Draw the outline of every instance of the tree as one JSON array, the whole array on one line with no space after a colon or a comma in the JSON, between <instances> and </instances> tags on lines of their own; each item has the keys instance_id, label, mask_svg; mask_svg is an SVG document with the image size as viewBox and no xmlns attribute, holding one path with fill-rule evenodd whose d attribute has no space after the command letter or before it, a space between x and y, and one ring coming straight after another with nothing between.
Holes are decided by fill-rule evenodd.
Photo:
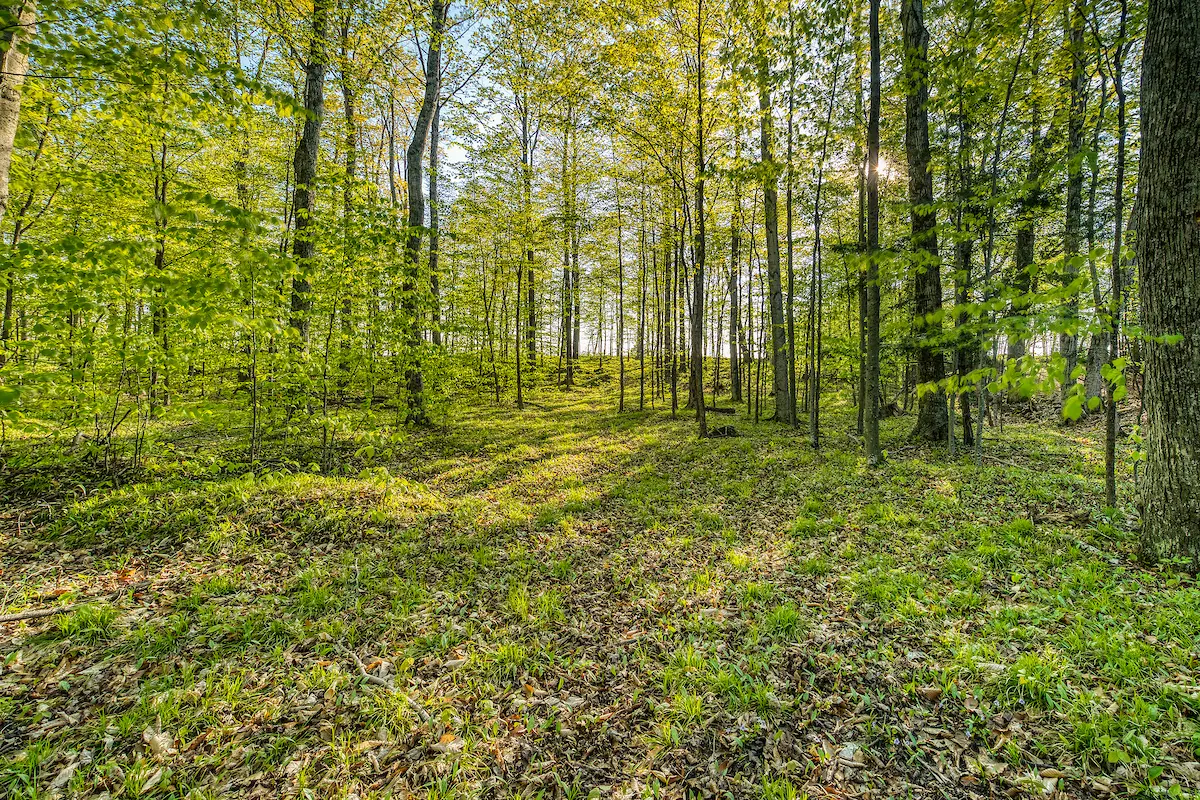
<instances>
[{"instance_id":1,"label":"tree","mask_svg":"<svg viewBox=\"0 0 1200 800\"><path fill-rule=\"evenodd\" d=\"M691 393L695 404L700 438L708 435L703 385L704 338L703 322L705 297L704 290L706 247L705 214L705 129L704 110L705 88L704 61L704 19L703 0L697 0L696 13L695 73L697 98L695 160L696 173L695 188L695 222L693 246L693 289L691 316L690 371Z\"/></svg>"},{"instance_id":2,"label":"tree","mask_svg":"<svg viewBox=\"0 0 1200 800\"><path fill-rule=\"evenodd\" d=\"M292 279L291 324L306 347L309 339L312 284L309 275L316 249L315 236L311 230L316 193L317 166L324 109L324 88L328 49L326 40L330 10L329 0L315 0L311 21L312 30L308 57L303 66L305 79L303 96L304 120L301 136L296 146L293 167L295 188L292 211L295 221L295 231L293 239L293 255L297 263L298 274Z\"/></svg>"},{"instance_id":3,"label":"tree","mask_svg":"<svg viewBox=\"0 0 1200 800\"><path fill-rule=\"evenodd\" d=\"M883 459L879 441L880 317L879 231L879 177L881 84L879 14L879 0L869 0L870 81L867 135L866 226L867 265L864 281L866 285L866 331L864 429L865 454L869 466L875 466Z\"/></svg>"},{"instance_id":4,"label":"tree","mask_svg":"<svg viewBox=\"0 0 1200 800\"><path fill-rule=\"evenodd\" d=\"M0 15L0 222L3 221L9 202L9 179L13 148L18 126L22 99L22 89L28 67L28 44L33 35L36 12L36 0L20 0L6 3Z\"/></svg>"},{"instance_id":5,"label":"tree","mask_svg":"<svg viewBox=\"0 0 1200 800\"><path fill-rule=\"evenodd\" d=\"M1195 32L1200 29L1200 4L1194 0L1154 0L1150 6L1142 64L1141 99L1141 158L1139 168L1137 251L1141 271L1140 294L1142 326L1145 334L1146 467L1140 501L1142 521L1141 554L1150 563L1179 557L1190 562L1192 570L1200 569L1200 401L1200 148L1200 50L1196 47Z\"/></svg>"},{"instance_id":6,"label":"tree","mask_svg":"<svg viewBox=\"0 0 1200 800\"><path fill-rule=\"evenodd\" d=\"M788 355L788 337L785 317L779 246L777 192L779 169L774 159L773 109L771 99L771 78L769 64L768 20L765 7L760 9L761 14L757 58L757 78L759 99L761 176L763 191L764 228L766 237L767 259L767 274L770 297L770 335L776 420L789 425L793 424L795 405L791 397L792 382Z\"/></svg>"},{"instance_id":7,"label":"tree","mask_svg":"<svg viewBox=\"0 0 1200 800\"><path fill-rule=\"evenodd\" d=\"M406 267L404 281L405 312L409 315L408 325L410 329L409 345L411 362L406 372L408 399L408 421L423 424L427 419L424 395L425 389L419 354L421 339L420 319L417 300L422 234L425 221L425 200L423 190L423 164L424 154L433 119L437 110L440 89L442 37L450 4L441 0L430 0L430 34L425 66L425 87L423 99L414 126L413 135L406 154L406 177L408 189L408 235L406 247Z\"/></svg>"},{"instance_id":8,"label":"tree","mask_svg":"<svg viewBox=\"0 0 1200 800\"><path fill-rule=\"evenodd\" d=\"M942 328L942 291L938 256L929 137L928 107L929 95L928 33L924 20L924 0L904 0L901 13L905 51L906 106L905 143L907 158L913 257L913 325L918 341L916 348L917 382L926 385L941 383L945 377L945 361L938 341ZM945 441L947 417L945 396L937 389L920 393L917 421L911 437L933 442Z\"/></svg>"},{"instance_id":9,"label":"tree","mask_svg":"<svg viewBox=\"0 0 1200 800\"><path fill-rule=\"evenodd\" d=\"M1069 100L1068 109L1066 162L1067 172L1062 281L1067 290L1067 299L1061 310L1063 318L1060 336L1060 351L1063 358L1061 401L1064 410L1075 379L1074 373L1078 358L1078 292L1073 286L1079 274L1080 247L1083 237L1083 172L1082 167L1086 94L1085 69L1083 48L1084 28L1084 15L1080 0L1066 0L1066 45L1070 62L1068 84Z\"/></svg>"}]
</instances>

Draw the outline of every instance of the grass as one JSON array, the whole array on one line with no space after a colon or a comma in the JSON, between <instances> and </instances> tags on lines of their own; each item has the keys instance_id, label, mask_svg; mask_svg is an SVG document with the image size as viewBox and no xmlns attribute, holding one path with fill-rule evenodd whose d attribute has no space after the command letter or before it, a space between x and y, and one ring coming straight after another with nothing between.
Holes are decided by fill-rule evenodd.
<instances>
[{"instance_id":1,"label":"grass","mask_svg":"<svg viewBox=\"0 0 1200 800\"><path fill-rule=\"evenodd\" d=\"M446 427L398 437L370 452L353 440L327 475L300 467L316 459L269 449L261 464L240 463L238 442L214 436L208 457L159 455L142 481L76 492L35 475L15 490L23 525L3 533L4 612L71 603L68 614L0 626L0 796L42 797L62 774L70 796L204 797L261 795L286 797L675 796L674 792L779 800L846 795L898 796L1041 793L1049 773L1067 796L1190 795L1200 790L1200 590L1189 577L1138 566L1128 507L1104 512L1097 427L1050 428L1010 420L982 470L937 451L899 451L908 420L885 423L893 460L868 473L848 437L853 409L830 407L825 449L814 454L801 433L739 420L740 439L697 442L691 421L650 410L619 415L604 389L543 392L525 413L474 402ZM18 441L30 459L53 441Z\"/></svg>"}]
</instances>

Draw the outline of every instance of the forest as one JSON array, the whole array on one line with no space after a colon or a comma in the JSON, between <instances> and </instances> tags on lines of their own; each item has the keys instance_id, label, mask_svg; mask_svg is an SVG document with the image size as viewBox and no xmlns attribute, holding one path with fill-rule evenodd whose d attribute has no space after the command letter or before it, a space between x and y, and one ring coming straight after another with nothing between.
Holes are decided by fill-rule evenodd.
<instances>
[{"instance_id":1,"label":"forest","mask_svg":"<svg viewBox=\"0 0 1200 800\"><path fill-rule=\"evenodd\" d=\"M0 798L484 798L800 800L823 798L1200 798L1200 0L7 0L0 4Z\"/></svg>"}]
</instances>

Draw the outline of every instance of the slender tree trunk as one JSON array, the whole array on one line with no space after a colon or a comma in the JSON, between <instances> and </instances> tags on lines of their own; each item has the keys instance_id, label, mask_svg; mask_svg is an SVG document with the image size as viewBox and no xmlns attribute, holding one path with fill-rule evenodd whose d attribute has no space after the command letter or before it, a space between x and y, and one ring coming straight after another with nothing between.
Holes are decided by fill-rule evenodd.
<instances>
[{"instance_id":1,"label":"slender tree trunk","mask_svg":"<svg viewBox=\"0 0 1200 800\"><path fill-rule=\"evenodd\" d=\"M773 371L773 391L775 399L775 419L785 424L793 424L793 403L790 397L791 379L789 373L787 323L784 312L783 289L780 268L777 197L777 166L773 157L772 107L770 93L769 64L765 41L760 44L758 75L760 120L760 150L763 174L763 201L770 299L771 350Z\"/></svg>"},{"instance_id":2,"label":"slender tree trunk","mask_svg":"<svg viewBox=\"0 0 1200 800\"><path fill-rule=\"evenodd\" d=\"M423 424L428 418L424 397L425 389L420 357L420 349L422 342L418 293L422 231L425 221L425 199L423 195L423 163L425 150L440 91L442 36L449 4L439 0L430 0L430 36L425 65L425 83L423 99L415 122L413 136L406 154L406 173L409 203L408 216L408 235L406 247L406 266L403 291L408 330L409 363L406 372L406 381L408 409L407 418L410 423Z\"/></svg>"},{"instance_id":3,"label":"slender tree trunk","mask_svg":"<svg viewBox=\"0 0 1200 800\"><path fill-rule=\"evenodd\" d=\"M574 352L572 336L575 310L572 285L574 274L571 267L572 239L572 211L569 165L569 155L570 129L565 124L563 134L563 145L561 167L562 235L562 296L561 300L563 321L561 335L565 363L564 384L568 387L573 386L574 368Z\"/></svg>"},{"instance_id":4,"label":"slender tree trunk","mask_svg":"<svg viewBox=\"0 0 1200 800\"><path fill-rule=\"evenodd\" d=\"M312 18L312 35L308 60L304 67L305 76L304 97L305 120L293 161L295 187L293 203L294 224L293 253L298 274L292 281L291 310L291 325L298 333L303 346L307 346L310 331L311 285L308 277L315 252L314 234L309 230L314 209L316 172L324 105L324 87L327 56L326 40L329 11L329 0L315 0Z\"/></svg>"},{"instance_id":5,"label":"slender tree trunk","mask_svg":"<svg viewBox=\"0 0 1200 800\"><path fill-rule=\"evenodd\" d=\"M1107 310L1102 299L1098 265L1095 256L1095 241L1097 229L1097 209L1100 172L1099 167L1099 154L1102 132L1105 124L1108 99L1108 75L1100 64L1101 89L1088 159L1090 163L1086 232L1088 259L1093 305L1097 317L1104 320ZM1099 402L1103 389L1102 369L1108 362L1107 326L1092 334L1088 344L1084 384L1086 400ZM1104 57L1102 52L1096 57L1102 62ZM1091 410L1085 405L1085 412Z\"/></svg>"},{"instance_id":6,"label":"slender tree trunk","mask_svg":"<svg viewBox=\"0 0 1200 800\"><path fill-rule=\"evenodd\" d=\"M691 363L690 376L700 438L706 438L708 433L703 388L703 326L705 299L704 284L706 251L705 214L705 143L704 110L705 81L703 55L703 0L697 0L696 41L697 117L695 206L695 218L691 344ZM778 255L776 251L776 269L778 272Z\"/></svg>"},{"instance_id":7,"label":"slender tree trunk","mask_svg":"<svg viewBox=\"0 0 1200 800\"><path fill-rule=\"evenodd\" d=\"M734 181L734 207L731 215L730 246L730 268L728 282L728 289L730 297L730 326L729 347L731 382L731 402L738 403L742 401L742 387L741 364L739 358L739 351L741 334L740 327L740 312L739 265L741 238L738 214L741 205L740 184Z\"/></svg>"},{"instance_id":8,"label":"slender tree trunk","mask_svg":"<svg viewBox=\"0 0 1200 800\"><path fill-rule=\"evenodd\" d=\"M865 377L866 383L864 421L865 456L869 467L877 466L882 459L879 436L880 322L880 290L878 257L879 239L879 183L878 179L880 106L880 61L879 0L869 0L870 56L870 92L867 140L867 268L865 277L867 301Z\"/></svg>"},{"instance_id":9,"label":"slender tree trunk","mask_svg":"<svg viewBox=\"0 0 1200 800\"><path fill-rule=\"evenodd\" d=\"M521 306L522 298L522 286L524 271L523 265L518 263L516 267L517 279L515 298L514 331L514 349L516 396L516 406L518 410L524 410L522 367L521 331L522 323Z\"/></svg>"},{"instance_id":10,"label":"slender tree trunk","mask_svg":"<svg viewBox=\"0 0 1200 800\"><path fill-rule=\"evenodd\" d=\"M170 343L167 327L168 310L164 285L159 285L154 289L151 313L152 338L161 345L161 371L157 358L151 361L149 391L152 411L170 405L169 375ZM167 235L167 225L168 175L167 171L168 147L165 135L156 154L154 184L156 242L154 260L154 271L158 280L165 280L164 276Z\"/></svg>"},{"instance_id":11,"label":"slender tree trunk","mask_svg":"<svg viewBox=\"0 0 1200 800\"><path fill-rule=\"evenodd\" d=\"M353 226L355 215L355 187L357 180L357 159L359 147L356 100L357 96L350 73L352 66L352 56L349 50L350 18L349 11L342 10L341 50L342 89L345 126L345 162L343 196L343 298L341 312L341 349L339 361L339 388L344 395L348 383L350 370L353 302L352 295L357 250Z\"/></svg>"},{"instance_id":12,"label":"slender tree trunk","mask_svg":"<svg viewBox=\"0 0 1200 800\"><path fill-rule=\"evenodd\" d=\"M924 22L924 0L904 0L901 13L905 50L905 72L907 83L905 141L909 175L914 279L913 284L913 327L918 340L916 350L917 381L921 384L939 383L945 379L944 358L939 341L942 331L941 315L942 291L938 256L929 137L928 112L929 82L928 47L929 35ZM931 442L943 442L946 436L947 414L945 396L940 388L921 393L918 403L918 418L910 437Z\"/></svg>"},{"instance_id":13,"label":"slender tree trunk","mask_svg":"<svg viewBox=\"0 0 1200 800\"><path fill-rule=\"evenodd\" d=\"M624 354L625 332L623 245L623 224L620 188L620 177L614 174L614 187L617 224L617 275L618 297L618 313L616 337L617 341L616 354L619 366L619 412L623 412L625 404L625 361ZM616 166L617 156L614 145L613 149L614 167Z\"/></svg>"},{"instance_id":14,"label":"slender tree trunk","mask_svg":"<svg viewBox=\"0 0 1200 800\"><path fill-rule=\"evenodd\" d=\"M867 296L864 265L859 264L855 283L858 311L857 325L858 345L858 370L856 392L856 430L859 435L864 434L864 412L866 404L866 379L865 370L866 348L866 318ZM857 203L858 207L857 230L857 251L860 258L868 252L866 225L866 182L867 166L861 137L855 144L855 160L857 168ZM855 130L861 135L863 129L859 127L863 122L863 68L860 48L856 47L855 84ZM860 31L861 17L855 13L855 28L856 40Z\"/></svg>"},{"instance_id":15,"label":"slender tree trunk","mask_svg":"<svg viewBox=\"0 0 1200 800\"><path fill-rule=\"evenodd\" d=\"M1123 302L1123 259L1124 189L1127 133L1126 98L1124 83L1124 60L1130 46L1126 41L1128 10L1127 0L1121 0L1120 20L1112 65L1114 89L1117 101L1117 150L1115 163L1114 202L1114 240L1111 262L1111 293L1107 323L1111 358L1114 363L1119 357L1120 320ZM1115 379L1104 382L1107 389L1105 455L1106 505L1111 508L1117 505L1116 472L1116 441L1119 433L1117 385Z\"/></svg>"},{"instance_id":16,"label":"slender tree trunk","mask_svg":"<svg viewBox=\"0 0 1200 800\"><path fill-rule=\"evenodd\" d=\"M1069 0L1067 42L1072 65L1069 84L1070 100L1068 119L1066 211L1063 251L1063 284L1068 287L1078 277L1079 267L1077 260L1082 240L1083 146L1083 130L1086 107L1086 77L1083 51L1084 21L1082 8L1073 0ZM1078 360L1078 337L1075 328L1078 322L1078 296L1073 290L1062 309L1064 330L1060 334L1060 349L1065 361L1062 375L1061 404L1065 405L1066 399L1075 382L1072 376Z\"/></svg>"},{"instance_id":17,"label":"slender tree trunk","mask_svg":"<svg viewBox=\"0 0 1200 800\"><path fill-rule=\"evenodd\" d=\"M1011 286L1018 293L1009 310L1010 316L1017 317L1023 313L1028 303L1023 297L1032 291L1034 283L1033 271L1035 262L1036 230L1037 219L1044 205L1044 194L1041 187L1043 138L1040 120L1040 109L1036 87L1038 76L1036 54L1031 73L1031 83L1035 86L1031 93L1030 152L1026 177L1026 192L1021 198L1016 232L1014 254L1014 270ZM1019 332L1014 331L1009 333L1007 353L1009 359L1022 358L1027 352L1027 338Z\"/></svg>"},{"instance_id":18,"label":"slender tree trunk","mask_svg":"<svg viewBox=\"0 0 1200 800\"><path fill-rule=\"evenodd\" d=\"M532 134L528 96L522 96L519 105L521 117L521 163L523 235L525 239L524 251L527 273L527 299L526 344L528 367L533 370L536 364L536 352L537 324L532 221L532 186L534 138Z\"/></svg>"},{"instance_id":19,"label":"slender tree trunk","mask_svg":"<svg viewBox=\"0 0 1200 800\"><path fill-rule=\"evenodd\" d=\"M788 400L790 404L789 417L793 424L797 424L797 399L795 321L794 232L794 205L793 190L795 169L793 148L794 128L796 61L797 48L795 38L793 8L789 0L788 13L789 82L788 91L786 174L786 255L787 289L786 309L788 354ZM810 404L810 424L812 424Z\"/></svg>"},{"instance_id":20,"label":"slender tree trunk","mask_svg":"<svg viewBox=\"0 0 1200 800\"><path fill-rule=\"evenodd\" d=\"M960 104L959 113L959 188L958 231L959 239L956 245L956 292L955 301L960 309L954 322L959 330L957 345L954 357L960 388L966 385L968 376L978 358L979 352L977 338L963 331L968 325L969 315L965 309L969 301L972 281L972 260L974 248L974 239L969 230L968 215L973 214L974 201L972 139L969 116ZM970 393L960 392L964 447L973 446L974 430L971 419Z\"/></svg>"},{"instance_id":21,"label":"slender tree trunk","mask_svg":"<svg viewBox=\"0 0 1200 800\"><path fill-rule=\"evenodd\" d=\"M429 217L430 221L429 236L429 277L431 294L432 342L437 348L443 345L440 291L439 255L440 244L439 232L438 160L440 117L440 98L435 105L431 124L429 150Z\"/></svg>"}]
</instances>

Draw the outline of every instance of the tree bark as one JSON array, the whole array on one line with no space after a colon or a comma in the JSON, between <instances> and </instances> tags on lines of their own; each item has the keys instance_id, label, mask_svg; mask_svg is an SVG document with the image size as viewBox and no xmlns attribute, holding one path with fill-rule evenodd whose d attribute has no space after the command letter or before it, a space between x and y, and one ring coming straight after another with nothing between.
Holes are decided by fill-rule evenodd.
<instances>
[{"instance_id":1,"label":"tree bark","mask_svg":"<svg viewBox=\"0 0 1200 800\"><path fill-rule=\"evenodd\" d=\"M1142 524L1141 555L1151 563L1179 557L1189 562L1192 570L1200 569L1200 148L1200 51L1194 38L1200 27L1200 3L1195 0L1155 0L1150 6L1142 65L1141 122L1137 243L1140 266L1141 321L1145 335L1145 400L1147 417L1146 464L1140 499ZM1182 335L1183 339L1171 345L1162 337Z\"/></svg>"},{"instance_id":2,"label":"tree bark","mask_svg":"<svg viewBox=\"0 0 1200 800\"><path fill-rule=\"evenodd\" d=\"M792 381L789 372L787 324L785 317L779 246L777 195L777 168L773 155L773 113L770 92L769 64L765 40L760 46L758 73L760 121L760 152L763 174L763 195L764 225L766 241L771 334L770 338L773 373L773 390L775 401L775 420L789 425L794 423L794 405L790 394Z\"/></svg>"},{"instance_id":3,"label":"tree bark","mask_svg":"<svg viewBox=\"0 0 1200 800\"><path fill-rule=\"evenodd\" d=\"M439 253L438 150L439 146L440 110L441 106L440 98L436 103L431 123L429 151L429 215L430 221L429 244L429 277L431 294L432 342L437 348L443 344L440 299Z\"/></svg>"},{"instance_id":4,"label":"tree bark","mask_svg":"<svg viewBox=\"0 0 1200 800\"><path fill-rule=\"evenodd\" d=\"M879 194L878 171L880 140L879 134L881 93L879 12L880 0L870 0L869 10L870 66L870 90L867 141L867 266L865 278L866 290L866 354L865 361L864 448L868 466L875 467L882 459L879 437L880 322L880 288L877 255L879 247Z\"/></svg>"},{"instance_id":5,"label":"tree bark","mask_svg":"<svg viewBox=\"0 0 1200 800\"><path fill-rule=\"evenodd\" d=\"M403 294L409 332L410 362L406 369L408 421L417 424L427 422L424 394L424 382L419 353L422 341L419 309L417 301L422 233L425 220L425 199L423 195L423 157L440 93L440 80L442 35L449 4L438 0L430 0L430 36L426 59L424 94L406 156L406 176L409 202L408 217L408 233Z\"/></svg>"},{"instance_id":6,"label":"tree bark","mask_svg":"<svg viewBox=\"0 0 1200 800\"><path fill-rule=\"evenodd\" d=\"M1115 362L1119 356L1120 321L1123 304L1123 256L1124 190L1127 130L1126 97L1124 82L1124 58L1130 47L1126 40L1128 13L1128 0L1121 0L1120 20L1112 67L1114 87L1117 100L1117 150L1115 162L1114 201L1114 241L1111 259L1111 294L1107 317L1107 328L1111 360ZM1119 431L1118 404L1115 381L1107 381L1105 456L1106 506L1116 507L1117 499L1116 476L1116 442Z\"/></svg>"},{"instance_id":7,"label":"tree bark","mask_svg":"<svg viewBox=\"0 0 1200 800\"><path fill-rule=\"evenodd\" d=\"M305 80L303 103L305 111L305 120L293 161L293 170L295 185L293 204L294 223L293 252L298 274L292 281L291 310L291 326L298 332L303 346L307 346L310 331L311 287L308 275L315 252L315 242L310 228L316 192L315 185L324 103L324 89L327 55L326 39L330 6L328 0L315 0L312 18L312 35L308 60L304 66Z\"/></svg>"},{"instance_id":8,"label":"tree bark","mask_svg":"<svg viewBox=\"0 0 1200 800\"><path fill-rule=\"evenodd\" d=\"M904 0L901 13L904 40L906 87L906 123L905 140L908 165L913 257L913 327L917 338L916 355L917 381L922 384L941 382L945 377L945 363L939 339L941 335L942 289L938 256L928 122L929 75L928 52L929 35L924 22L923 0ZM922 393L918 403L918 416L911 438L932 442L943 442L946 436L947 414L945 396L940 388Z\"/></svg>"},{"instance_id":9,"label":"tree bark","mask_svg":"<svg viewBox=\"0 0 1200 800\"><path fill-rule=\"evenodd\" d=\"M1031 95L1030 150L1026 178L1026 191L1020 200L1015 235L1013 276L1010 285L1019 294L1013 300L1009 310L1010 316L1019 316L1026 308L1027 302L1024 298L1034 287L1033 271L1035 259L1037 217L1042 210L1045 199L1041 186L1042 172L1042 135L1036 87L1038 72L1035 60L1031 73L1031 82L1035 85ZM1027 353L1027 338L1013 330L1008 337L1007 354L1008 359L1020 359Z\"/></svg>"},{"instance_id":10,"label":"tree bark","mask_svg":"<svg viewBox=\"0 0 1200 800\"><path fill-rule=\"evenodd\" d=\"M695 217L692 314L691 321L691 361L690 378L700 437L704 439L708 435L703 386L703 358L704 278L706 253L705 210L705 151L703 45L703 0L697 0L696 41L697 118L695 204ZM776 273L778 277L778 253L776 253Z\"/></svg>"},{"instance_id":11,"label":"tree bark","mask_svg":"<svg viewBox=\"0 0 1200 800\"><path fill-rule=\"evenodd\" d=\"M340 391L344 394L349 380L353 326L352 313L353 309L352 290L357 257L354 226L359 140L357 120L357 95L351 73L353 66L353 57L350 50L350 9L341 8L341 61L343 105L345 125L345 159L343 197L343 294L341 310L341 334L338 383Z\"/></svg>"},{"instance_id":12,"label":"tree bark","mask_svg":"<svg viewBox=\"0 0 1200 800\"><path fill-rule=\"evenodd\" d=\"M740 324L740 309L739 266L741 238L738 216L741 204L740 186L735 180L734 191L734 206L731 215L730 232L731 260L728 281L728 289L730 296L730 328L729 349L731 380L731 402L740 403L743 399L742 395L741 364L739 360L739 352L741 335Z\"/></svg>"},{"instance_id":13,"label":"tree bark","mask_svg":"<svg viewBox=\"0 0 1200 800\"><path fill-rule=\"evenodd\" d=\"M0 56L0 222L2 222L8 206L10 194L10 171L14 144L19 122L23 85L28 68L28 45L35 30L36 8L35 0L22 0L15 2L6 3L10 8L11 20L5 20L11 26L4 30L0 43L3 52Z\"/></svg>"},{"instance_id":14,"label":"tree bark","mask_svg":"<svg viewBox=\"0 0 1200 800\"><path fill-rule=\"evenodd\" d=\"M1070 100L1068 116L1067 169L1065 225L1063 248L1063 280L1064 287L1074 282L1079 272L1077 260L1082 240L1082 208L1083 180L1082 161L1084 116L1086 109L1086 78L1083 54L1084 19L1082 10L1076 0L1066 0L1070 5L1068 16L1067 44L1071 61L1071 73L1069 82ZM1078 361L1078 337L1075 328L1078 322L1078 296L1073 292L1061 310L1064 329L1060 334L1060 351L1065 360L1062 376L1060 402L1063 406L1075 381L1072 376Z\"/></svg>"},{"instance_id":15,"label":"tree bark","mask_svg":"<svg viewBox=\"0 0 1200 800\"><path fill-rule=\"evenodd\" d=\"M977 338L962 332L969 322L969 315L966 309L968 303L972 279L973 239L964 220L972 210L973 192L972 141L969 120L965 108L959 107L959 213L958 231L959 239L956 245L956 287L955 302L960 307L954 323L959 330L954 356L960 388L966 384L966 379L978 359L979 351ZM974 430L971 421L969 392L962 392L960 396L963 424L963 445L969 448L973 443ZM948 424L953 425L952 414L948 414ZM952 432L947 435L953 438Z\"/></svg>"}]
</instances>

